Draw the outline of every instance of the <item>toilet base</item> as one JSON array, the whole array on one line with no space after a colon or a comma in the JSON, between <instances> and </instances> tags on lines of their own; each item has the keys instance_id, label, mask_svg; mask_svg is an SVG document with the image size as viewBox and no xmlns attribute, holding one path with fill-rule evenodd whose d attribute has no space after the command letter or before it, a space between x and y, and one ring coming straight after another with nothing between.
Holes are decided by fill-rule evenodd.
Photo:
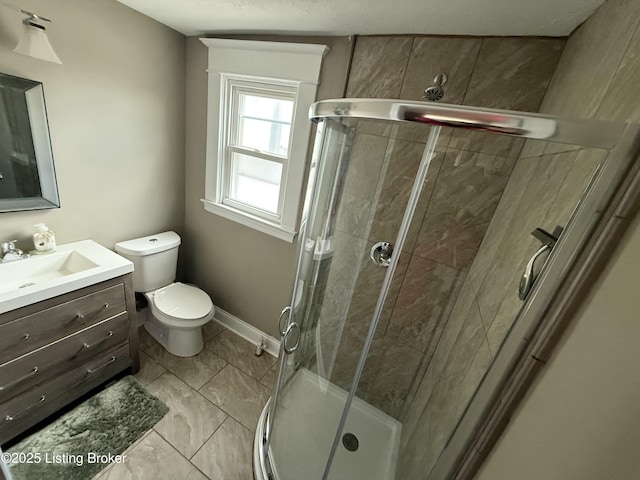
<instances>
[{"instance_id":1,"label":"toilet base","mask_svg":"<svg viewBox=\"0 0 640 480\"><path fill-rule=\"evenodd\" d=\"M171 354L181 357L189 357L194 356L201 352L204 347L204 343L202 335L202 327L186 328L170 328L160 322L149 312L144 327L147 332Z\"/></svg>"}]
</instances>

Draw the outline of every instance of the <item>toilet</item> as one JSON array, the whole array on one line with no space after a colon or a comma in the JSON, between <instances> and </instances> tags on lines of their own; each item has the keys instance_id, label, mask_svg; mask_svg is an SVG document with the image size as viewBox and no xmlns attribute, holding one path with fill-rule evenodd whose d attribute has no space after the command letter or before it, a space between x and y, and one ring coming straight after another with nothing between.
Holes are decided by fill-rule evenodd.
<instances>
[{"instance_id":1,"label":"toilet","mask_svg":"<svg viewBox=\"0 0 640 480\"><path fill-rule=\"evenodd\" d=\"M194 286L175 282L178 252L181 239L175 232L170 231L117 243L115 247L116 252L134 263L133 282L134 291L144 293L149 305L147 318L144 324L144 329L169 352L176 356L187 357L197 355L204 347L202 327L213 318L215 309L209 296L205 292Z\"/></svg>"}]
</instances>

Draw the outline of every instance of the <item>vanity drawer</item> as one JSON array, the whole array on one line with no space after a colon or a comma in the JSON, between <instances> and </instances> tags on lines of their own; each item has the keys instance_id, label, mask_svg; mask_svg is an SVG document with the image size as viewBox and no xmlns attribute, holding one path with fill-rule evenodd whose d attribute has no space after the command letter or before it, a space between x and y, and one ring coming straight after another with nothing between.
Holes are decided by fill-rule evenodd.
<instances>
[{"instance_id":1,"label":"vanity drawer","mask_svg":"<svg viewBox=\"0 0 640 480\"><path fill-rule=\"evenodd\" d=\"M109 288L95 292L37 312L0 325L0 364L72 334L113 316L126 311L124 284L118 284Z\"/></svg>"},{"instance_id":2,"label":"vanity drawer","mask_svg":"<svg viewBox=\"0 0 640 480\"><path fill-rule=\"evenodd\" d=\"M96 355L94 359L51 381L43 383L29 390L0 405L0 444L9 440L30 427L116 374L130 366L131 362L128 342L112 350Z\"/></svg>"},{"instance_id":3,"label":"vanity drawer","mask_svg":"<svg viewBox=\"0 0 640 480\"><path fill-rule=\"evenodd\" d=\"M0 404L33 386L57 375L61 375L95 356L100 351L120 344L127 341L129 331L129 321L126 313L120 314L46 346L4 364L0 365Z\"/></svg>"}]
</instances>

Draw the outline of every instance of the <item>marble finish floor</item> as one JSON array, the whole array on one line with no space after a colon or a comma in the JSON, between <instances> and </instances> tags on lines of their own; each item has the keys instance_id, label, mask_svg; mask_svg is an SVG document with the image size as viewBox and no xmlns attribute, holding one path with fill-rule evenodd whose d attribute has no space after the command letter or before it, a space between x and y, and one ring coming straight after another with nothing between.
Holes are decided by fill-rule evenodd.
<instances>
[{"instance_id":1,"label":"marble finish floor","mask_svg":"<svg viewBox=\"0 0 640 480\"><path fill-rule=\"evenodd\" d=\"M127 458L125 463L111 465L95 476L92 480L208 480L252 480L252 448L253 436L260 412L271 393L276 373L276 359L265 352L259 357L255 355L255 346L234 334L215 322L210 322L204 329L205 349L195 357L181 358L171 355L140 328L140 345L141 369L135 376L155 395L165 402L171 410L158 424L124 452Z\"/></svg>"}]
</instances>

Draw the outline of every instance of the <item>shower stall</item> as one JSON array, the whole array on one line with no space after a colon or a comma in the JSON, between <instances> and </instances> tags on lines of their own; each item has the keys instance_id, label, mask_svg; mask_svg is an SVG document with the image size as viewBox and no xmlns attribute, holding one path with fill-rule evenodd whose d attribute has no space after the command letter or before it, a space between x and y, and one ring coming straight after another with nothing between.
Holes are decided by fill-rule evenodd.
<instances>
[{"instance_id":1,"label":"shower stall","mask_svg":"<svg viewBox=\"0 0 640 480\"><path fill-rule=\"evenodd\" d=\"M532 350L559 324L562 316L550 310L567 287L588 243L610 215L607 210L637 168L638 130L636 125L560 119L536 114L393 100L343 99L316 102L309 113L318 126L299 237L299 258L291 304L284 309L278 325L282 336L277 385L258 423L254 446L254 475L257 480L391 480L463 478L479 445L516 375L524 372Z\"/></svg>"}]
</instances>

